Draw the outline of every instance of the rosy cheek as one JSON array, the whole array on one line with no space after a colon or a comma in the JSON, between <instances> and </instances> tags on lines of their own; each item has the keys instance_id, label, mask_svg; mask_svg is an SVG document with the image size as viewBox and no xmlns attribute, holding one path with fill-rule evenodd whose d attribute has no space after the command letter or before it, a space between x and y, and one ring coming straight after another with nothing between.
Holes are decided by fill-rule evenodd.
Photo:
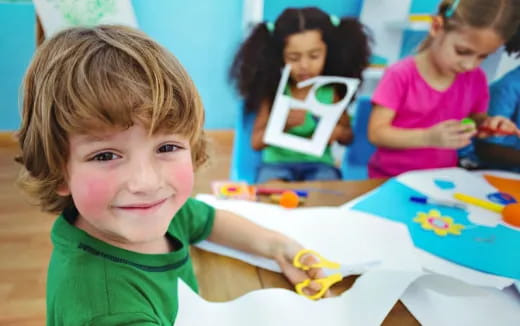
<instances>
[{"instance_id":1,"label":"rosy cheek","mask_svg":"<svg viewBox=\"0 0 520 326\"><path fill-rule=\"evenodd\" d=\"M172 182L176 185L177 195L186 197L190 196L193 189L194 179L193 167L189 164L187 164L182 166L178 166L172 169L170 175L172 178Z\"/></svg>"},{"instance_id":2,"label":"rosy cheek","mask_svg":"<svg viewBox=\"0 0 520 326\"><path fill-rule=\"evenodd\" d=\"M76 182L71 185L73 198L75 204L80 213L84 216L88 216L92 218L100 217L105 209L110 206L111 202L115 196L115 192L114 188L115 182L113 177L104 174L103 177L94 176L90 174L79 174L75 180Z\"/></svg>"}]
</instances>

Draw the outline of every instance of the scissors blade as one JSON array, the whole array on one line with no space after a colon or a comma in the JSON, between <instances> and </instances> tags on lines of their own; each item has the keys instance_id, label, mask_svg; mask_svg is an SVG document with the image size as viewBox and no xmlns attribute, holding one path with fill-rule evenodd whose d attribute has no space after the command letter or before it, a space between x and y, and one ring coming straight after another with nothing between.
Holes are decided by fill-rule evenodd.
<instances>
[{"instance_id":1,"label":"scissors blade","mask_svg":"<svg viewBox=\"0 0 520 326\"><path fill-rule=\"evenodd\" d=\"M382 262L378 260L373 260L375 261L369 261L364 263L356 264L343 264L340 266L339 273L343 276L358 275L362 274L368 270L373 268L380 264ZM333 273L338 273L338 270L327 270L326 273L328 275L335 274Z\"/></svg>"}]
</instances>

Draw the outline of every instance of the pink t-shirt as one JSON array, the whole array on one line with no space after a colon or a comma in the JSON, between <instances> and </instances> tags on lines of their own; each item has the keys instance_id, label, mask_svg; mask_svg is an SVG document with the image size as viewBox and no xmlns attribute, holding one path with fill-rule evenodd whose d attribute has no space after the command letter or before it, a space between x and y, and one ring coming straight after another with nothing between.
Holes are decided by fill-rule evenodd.
<instances>
[{"instance_id":1,"label":"pink t-shirt","mask_svg":"<svg viewBox=\"0 0 520 326\"><path fill-rule=\"evenodd\" d=\"M486 112L489 100L489 94L486 77L482 69L478 68L468 72L458 74L450 87L443 91L439 91L431 87L420 75L413 57L408 57L387 68L372 97L372 103L377 104L396 111L392 126L403 128L428 128L442 121L453 119L463 119L474 113ZM425 148L415 149L393 149L379 147L371 158L368 166L369 178L394 176L411 170L450 167L457 166L457 151L452 149Z\"/></svg>"}]
</instances>

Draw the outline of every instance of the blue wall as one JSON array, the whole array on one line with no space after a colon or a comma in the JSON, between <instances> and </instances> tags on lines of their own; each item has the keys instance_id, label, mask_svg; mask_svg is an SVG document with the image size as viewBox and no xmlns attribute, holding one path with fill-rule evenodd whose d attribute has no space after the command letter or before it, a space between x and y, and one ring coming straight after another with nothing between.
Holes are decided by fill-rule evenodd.
<instances>
[{"instance_id":1,"label":"blue wall","mask_svg":"<svg viewBox=\"0 0 520 326\"><path fill-rule=\"evenodd\" d=\"M274 21L283 10L288 7L299 7L316 6L330 14L333 14L341 17L344 16L359 16L362 5L362 0L286 0L282 1L278 0L264 0L264 16L265 20Z\"/></svg>"},{"instance_id":2,"label":"blue wall","mask_svg":"<svg viewBox=\"0 0 520 326\"><path fill-rule=\"evenodd\" d=\"M169 0L131 0L134 8L140 28L175 54L189 72L200 92L206 109L206 129L233 128L242 102L227 79L227 74L232 58L242 39L242 20L243 0L214 1L210 0L186 2ZM16 130L20 124L18 100L19 89L24 72L35 49L35 16L33 4L18 4L0 3L0 130ZM344 0L264 0L264 14L266 19L273 20L288 6L317 6L330 13L340 16L352 15L357 16L361 8L361 0L348 1Z\"/></svg>"},{"instance_id":3,"label":"blue wall","mask_svg":"<svg viewBox=\"0 0 520 326\"><path fill-rule=\"evenodd\" d=\"M31 58L35 48L35 18L34 7L30 4L14 4L0 3L0 130L13 130L17 129L20 121L19 107L18 103L19 91L24 72Z\"/></svg>"},{"instance_id":4,"label":"blue wall","mask_svg":"<svg viewBox=\"0 0 520 326\"><path fill-rule=\"evenodd\" d=\"M437 12L437 8L439 3L440 3L440 0L413 0L411 4L410 11L411 14L433 14Z\"/></svg>"},{"instance_id":5,"label":"blue wall","mask_svg":"<svg viewBox=\"0 0 520 326\"><path fill-rule=\"evenodd\" d=\"M233 128L236 113L241 103L227 81L227 72L233 55L241 39L242 0L214 1L196 1L189 4L181 1L163 0L146 0L133 0L134 9L141 29L175 54L189 72L200 92L206 109L206 128ZM2 100L0 108L0 130L16 130L20 124L18 105L18 90L25 70L35 49L35 16L33 4L16 5L12 4L0 4L0 99Z\"/></svg>"},{"instance_id":6,"label":"blue wall","mask_svg":"<svg viewBox=\"0 0 520 326\"><path fill-rule=\"evenodd\" d=\"M174 53L185 67L194 81L202 97L206 111L206 128L212 129L219 128L233 128L240 102L227 80L227 75L234 53L239 45L242 35L242 0L210 1L192 1L188 3L183 1L161 0L154 0L152 6L150 0L133 0L134 10L136 14L140 28L157 41Z\"/></svg>"}]
</instances>

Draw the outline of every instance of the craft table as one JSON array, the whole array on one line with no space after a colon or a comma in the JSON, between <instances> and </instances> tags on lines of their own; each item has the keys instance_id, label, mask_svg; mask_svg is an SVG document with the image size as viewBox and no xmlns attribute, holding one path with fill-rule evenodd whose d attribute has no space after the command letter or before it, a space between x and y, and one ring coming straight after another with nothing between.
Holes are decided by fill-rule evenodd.
<instances>
[{"instance_id":1,"label":"craft table","mask_svg":"<svg viewBox=\"0 0 520 326\"><path fill-rule=\"evenodd\" d=\"M290 283L280 274L256 267L235 259L204 251L193 247L191 251L194 266L200 289L200 294L205 300L218 302L232 300L254 290L274 287L292 289ZM274 187L300 189L320 189L339 192L334 194L325 192L311 191L304 205L305 207L318 206L338 206L363 194L375 188L384 182L381 178L361 181L335 181L292 183L270 183L265 186ZM420 325L416 319L411 315L403 304L399 300L384 321L383 325L397 325L401 326ZM339 294L348 289L354 282L357 276L349 276L332 288L332 293ZM209 184L206 188L195 189L197 193L210 193L211 189Z\"/></svg>"}]
</instances>

